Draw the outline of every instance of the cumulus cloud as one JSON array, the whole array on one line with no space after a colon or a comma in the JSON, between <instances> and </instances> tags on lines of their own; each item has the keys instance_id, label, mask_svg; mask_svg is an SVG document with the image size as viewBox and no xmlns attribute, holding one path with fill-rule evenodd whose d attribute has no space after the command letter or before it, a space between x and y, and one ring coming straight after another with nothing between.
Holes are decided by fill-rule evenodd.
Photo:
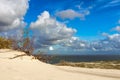
<instances>
[{"instance_id":1,"label":"cumulus cloud","mask_svg":"<svg viewBox=\"0 0 120 80\"><path fill-rule=\"evenodd\" d=\"M82 12L78 12L72 9L66 9L68 10L63 10L56 13L56 16L60 17L58 18L67 19L72 19L77 18L84 19L86 15L89 15L90 14L89 10L83 10Z\"/></svg>"},{"instance_id":2,"label":"cumulus cloud","mask_svg":"<svg viewBox=\"0 0 120 80\"><path fill-rule=\"evenodd\" d=\"M9 31L5 31L0 33L0 36L7 38L16 40L20 40L23 39L23 30L25 29L21 28L16 28L18 29L14 29Z\"/></svg>"},{"instance_id":3,"label":"cumulus cloud","mask_svg":"<svg viewBox=\"0 0 120 80\"><path fill-rule=\"evenodd\" d=\"M49 12L45 11L40 15L38 16L38 20L35 20L37 21L31 23L30 27L33 31L35 38L36 36L35 41L35 47L38 48L48 47L49 50L53 51L57 48L53 48L52 46L57 45L59 45L58 49L60 47L65 48L65 50L70 50L68 49L80 51L84 50L93 51L110 51L119 50L120 48L120 34L116 34L110 35L106 33L103 33L103 36L105 36L105 39L99 40L88 42L84 40L80 40L80 38L76 37L73 36L73 35L76 31L75 29L69 28L64 24L57 21L50 16ZM119 31L119 27L114 28L118 31Z\"/></svg>"},{"instance_id":4,"label":"cumulus cloud","mask_svg":"<svg viewBox=\"0 0 120 80\"><path fill-rule=\"evenodd\" d=\"M38 16L38 20L35 20L37 21L31 23L30 27L33 31L33 32L35 39L35 46L41 48L39 47L44 47L49 46L55 44L57 44L65 40L66 39L67 39L73 36L73 35L76 31L75 29L69 28L64 24L59 22L51 17L48 11L44 11L41 15Z\"/></svg>"},{"instance_id":5,"label":"cumulus cloud","mask_svg":"<svg viewBox=\"0 0 120 80\"><path fill-rule=\"evenodd\" d=\"M28 0L0 0L0 31L4 31L20 27L20 26L24 26L25 24L26 23L22 20L25 18L23 18L29 6L28 4Z\"/></svg>"},{"instance_id":6,"label":"cumulus cloud","mask_svg":"<svg viewBox=\"0 0 120 80\"><path fill-rule=\"evenodd\" d=\"M102 40L95 41L90 44L90 48L95 50L102 51L116 50L119 50L120 48L120 34L114 34L112 35L106 35L106 38Z\"/></svg>"},{"instance_id":7,"label":"cumulus cloud","mask_svg":"<svg viewBox=\"0 0 120 80\"><path fill-rule=\"evenodd\" d=\"M77 50L76 49L78 50L79 49L87 49L88 47L88 43L86 41L82 40L81 40L77 37L70 37L72 38L68 39L61 43L61 47L62 46L69 48Z\"/></svg>"},{"instance_id":8,"label":"cumulus cloud","mask_svg":"<svg viewBox=\"0 0 120 80\"><path fill-rule=\"evenodd\" d=\"M107 54L105 53L109 54L113 53L118 54L120 50L120 34L116 34L110 35L108 34L103 36L105 36L105 38L101 40L99 40L88 42L84 40L81 40L77 37L72 37L68 39L64 40L64 42L60 43L58 48L54 49L53 51L54 53L58 53L62 51L62 53L66 53L77 54L87 54L85 53L92 54L97 54L95 53L100 54ZM50 47L49 48L50 50Z\"/></svg>"},{"instance_id":9,"label":"cumulus cloud","mask_svg":"<svg viewBox=\"0 0 120 80\"><path fill-rule=\"evenodd\" d=\"M114 28L112 29L118 32L120 32L120 26L115 26L117 27Z\"/></svg>"},{"instance_id":10,"label":"cumulus cloud","mask_svg":"<svg viewBox=\"0 0 120 80\"><path fill-rule=\"evenodd\" d=\"M80 39L76 37L72 37L72 38L67 40L62 43L62 47L63 46L67 48L69 48L73 50L77 50L81 51L82 50L97 51L115 51L120 50L120 34L116 34L118 33L110 35L106 33L105 35L105 32L103 36L105 37L105 38L101 40L99 40L88 42L84 40L80 40Z\"/></svg>"},{"instance_id":11,"label":"cumulus cloud","mask_svg":"<svg viewBox=\"0 0 120 80\"><path fill-rule=\"evenodd\" d=\"M36 21L31 23L30 27L33 31L35 39L34 42L35 40L35 48L41 48L46 47L49 49L47 50L53 51L60 49L60 47L65 50L69 51L69 49L75 51L73 50L82 51L86 51L99 52L106 51L104 52L109 51L107 52L111 51L115 51L120 50L120 34L115 34L111 35L106 33L103 33L103 35L105 38L101 40L99 40L88 42L84 40L79 39L81 38L75 37L73 36L76 31L75 29L69 28L64 24L59 22L50 16L49 12L45 11L40 15L39 15L37 20ZM115 28L113 29L119 31L119 26ZM57 46L57 47L55 45L60 45L59 46L59 47ZM54 46L56 47L52 47Z\"/></svg>"}]
</instances>

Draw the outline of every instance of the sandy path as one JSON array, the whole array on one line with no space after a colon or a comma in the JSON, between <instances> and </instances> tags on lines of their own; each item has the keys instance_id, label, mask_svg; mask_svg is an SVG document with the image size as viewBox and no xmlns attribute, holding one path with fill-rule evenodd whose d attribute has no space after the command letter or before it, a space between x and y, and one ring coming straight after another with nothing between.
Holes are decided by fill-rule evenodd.
<instances>
[{"instance_id":1,"label":"sandy path","mask_svg":"<svg viewBox=\"0 0 120 80\"><path fill-rule=\"evenodd\" d=\"M0 50L0 80L120 80L120 70L114 70L110 69L112 70L102 69L93 69L83 68L79 68L64 66L56 66L44 63L37 60L32 59L32 57L27 56L17 57L19 58L9 59L19 54L24 54L24 53L16 51L8 50Z\"/></svg>"}]
</instances>

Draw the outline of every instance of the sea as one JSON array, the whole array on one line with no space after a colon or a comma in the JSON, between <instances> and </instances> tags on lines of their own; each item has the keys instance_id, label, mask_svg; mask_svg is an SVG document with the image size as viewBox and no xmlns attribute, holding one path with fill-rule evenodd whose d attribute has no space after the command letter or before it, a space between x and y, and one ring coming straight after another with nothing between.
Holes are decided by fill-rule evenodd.
<instances>
[{"instance_id":1,"label":"sea","mask_svg":"<svg viewBox=\"0 0 120 80\"><path fill-rule=\"evenodd\" d=\"M50 59L49 63L54 64L59 63L61 61L74 62L89 62L102 61L111 61L120 60L120 55L52 55L54 56ZM50 54L49 56L51 56Z\"/></svg>"}]
</instances>

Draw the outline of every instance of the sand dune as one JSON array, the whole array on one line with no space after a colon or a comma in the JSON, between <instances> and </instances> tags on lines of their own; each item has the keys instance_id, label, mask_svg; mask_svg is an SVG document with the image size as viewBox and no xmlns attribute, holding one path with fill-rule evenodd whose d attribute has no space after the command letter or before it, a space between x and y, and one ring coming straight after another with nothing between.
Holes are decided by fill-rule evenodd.
<instances>
[{"instance_id":1,"label":"sand dune","mask_svg":"<svg viewBox=\"0 0 120 80\"><path fill-rule=\"evenodd\" d=\"M32 59L32 56L26 56L25 53L11 50L5 49L7 50L4 49L0 50L0 80L120 80L120 70L104 69L93 69L83 68L79 68L64 66L56 66L44 63L34 59ZM20 55L21 55L21 57L17 56Z\"/></svg>"}]
</instances>

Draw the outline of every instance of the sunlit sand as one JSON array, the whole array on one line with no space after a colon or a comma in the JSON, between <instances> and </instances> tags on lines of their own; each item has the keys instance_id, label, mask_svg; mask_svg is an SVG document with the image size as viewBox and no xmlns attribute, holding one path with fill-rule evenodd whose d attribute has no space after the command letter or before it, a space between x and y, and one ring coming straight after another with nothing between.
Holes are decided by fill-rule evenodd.
<instances>
[{"instance_id":1,"label":"sunlit sand","mask_svg":"<svg viewBox=\"0 0 120 80\"><path fill-rule=\"evenodd\" d=\"M32 56L28 56L23 52L15 51L7 49L4 49L0 50L0 80L120 80L120 70L104 69L93 69L83 68L79 68L64 66L56 66L44 63L38 60L34 59L33 58Z\"/></svg>"}]
</instances>

